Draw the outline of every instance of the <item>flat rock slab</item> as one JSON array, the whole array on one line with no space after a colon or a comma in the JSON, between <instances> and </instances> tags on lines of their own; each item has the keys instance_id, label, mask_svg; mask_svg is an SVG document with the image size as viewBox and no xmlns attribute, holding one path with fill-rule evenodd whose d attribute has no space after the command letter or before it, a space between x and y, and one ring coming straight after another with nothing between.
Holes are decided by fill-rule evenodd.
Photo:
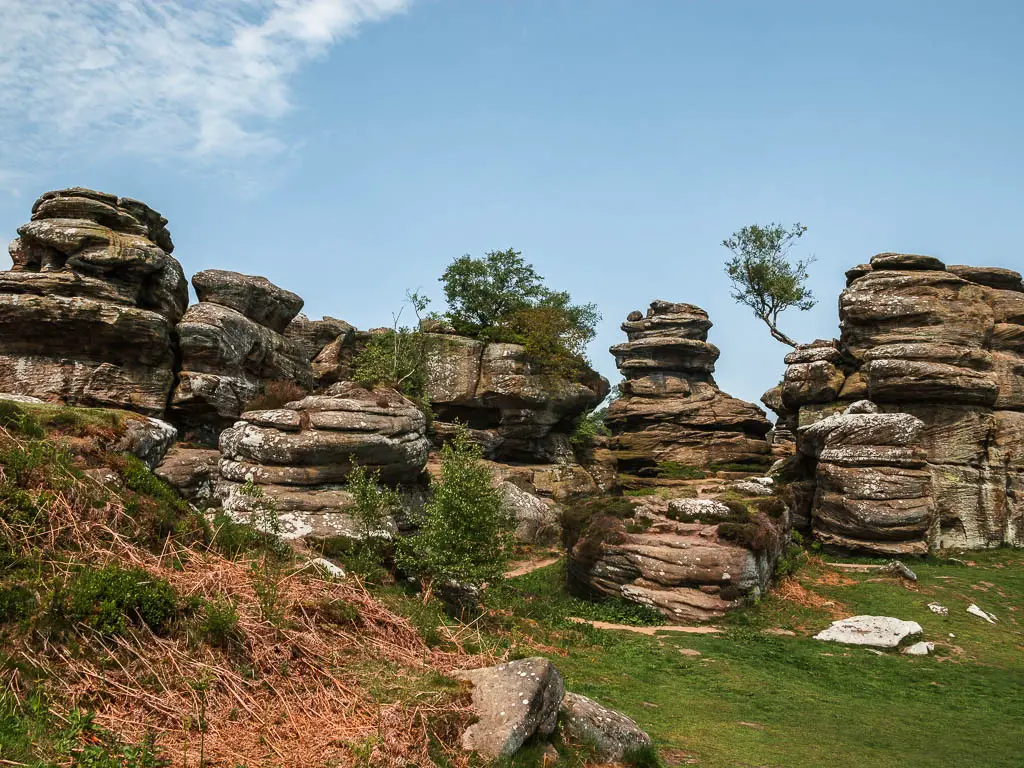
<instances>
[{"instance_id":1,"label":"flat rock slab","mask_svg":"<svg viewBox=\"0 0 1024 768\"><path fill-rule=\"evenodd\" d=\"M815 635L815 639L851 645L867 646L872 648L891 649L897 648L907 638L921 634L923 630L917 622L905 621L891 617L862 615L836 621L830 627Z\"/></svg>"},{"instance_id":2,"label":"flat rock slab","mask_svg":"<svg viewBox=\"0 0 1024 768\"><path fill-rule=\"evenodd\" d=\"M593 746L597 758L603 761L618 762L638 752L652 747L651 738L630 718L616 711L607 708L584 696L568 692L564 696L561 708L564 733L570 740Z\"/></svg>"},{"instance_id":3,"label":"flat rock slab","mask_svg":"<svg viewBox=\"0 0 1024 768\"><path fill-rule=\"evenodd\" d=\"M478 720L463 732L462 745L464 749L474 751L489 759L512 756L532 735L550 736L556 728L559 710L565 691L563 679L548 659L534 657L492 667L456 672L457 679L467 680L473 684L472 705Z\"/></svg>"}]
</instances>

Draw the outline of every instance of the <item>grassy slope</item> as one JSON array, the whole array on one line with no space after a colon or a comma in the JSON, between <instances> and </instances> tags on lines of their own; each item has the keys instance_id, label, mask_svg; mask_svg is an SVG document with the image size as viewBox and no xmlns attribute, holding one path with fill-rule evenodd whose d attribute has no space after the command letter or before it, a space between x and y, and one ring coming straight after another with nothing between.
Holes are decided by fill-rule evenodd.
<instances>
[{"instance_id":1,"label":"grassy slope","mask_svg":"<svg viewBox=\"0 0 1024 768\"><path fill-rule=\"evenodd\" d=\"M518 617L540 618L533 634L561 647L566 656L556 660L570 688L630 714L655 737L667 765L816 767L826 765L916 766L1020 766L1024 741L1024 633L1021 625L1024 588L1024 552L1000 550L972 555L972 568L930 562L914 565L921 580L916 587L872 574L836 574L819 562L808 565L797 576L799 583L835 605L813 608L773 595L735 620L722 635L664 635L653 638L621 632L575 631L553 616L579 613L562 591L559 565L517 579L501 602ZM824 644L809 637L830 622L830 608L843 614L883 614L918 621L938 649L933 657L878 656L866 650ZM1000 618L993 626L964 612L972 601ZM950 608L949 617L934 615L926 606L934 600ZM766 628L791 629L797 636L764 634ZM680 649L700 652L700 656L682 654Z\"/></svg>"}]
</instances>

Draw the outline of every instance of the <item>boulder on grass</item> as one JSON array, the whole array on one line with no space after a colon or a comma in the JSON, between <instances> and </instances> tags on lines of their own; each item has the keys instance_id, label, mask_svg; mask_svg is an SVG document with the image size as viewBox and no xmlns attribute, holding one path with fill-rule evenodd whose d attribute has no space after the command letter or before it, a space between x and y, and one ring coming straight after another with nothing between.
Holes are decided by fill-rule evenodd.
<instances>
[{"instance_id":1,"label":"boulder on grass","mask_svg":"<svg viewBox=\"0 0 1024 768\"><path fill-rule=\"evenodd\" d=\"M593 748L597 759L610 762L620 762L652 748L652 739L632 719L618 712L605 707L582 695L568 692L564 696L560 712L562 720L563 735L573 742L583 743Z\"/></svg>"}]
</instances>

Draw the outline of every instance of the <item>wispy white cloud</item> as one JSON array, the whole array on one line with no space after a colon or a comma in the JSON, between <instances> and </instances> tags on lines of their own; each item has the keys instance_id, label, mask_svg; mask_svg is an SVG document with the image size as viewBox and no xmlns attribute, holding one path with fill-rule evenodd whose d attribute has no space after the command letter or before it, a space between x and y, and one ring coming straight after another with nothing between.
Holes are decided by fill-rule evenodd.
<instances>
[{"instance_id":1,"label":"wispy white cloud","mask_svg":"<svg viewBox=\"0 0 1024 768\"><path fill-rule=\"evenodd\" d=\"M295 71L362 26L404 10L411 0L0 0L0 186L28 168L59 160L63 153L98 146L154 154L188 153L204 161L242 157L285 149L286 143L274 132L274 123L292 107L288 84Z\"/></svg>"}]
</instances>

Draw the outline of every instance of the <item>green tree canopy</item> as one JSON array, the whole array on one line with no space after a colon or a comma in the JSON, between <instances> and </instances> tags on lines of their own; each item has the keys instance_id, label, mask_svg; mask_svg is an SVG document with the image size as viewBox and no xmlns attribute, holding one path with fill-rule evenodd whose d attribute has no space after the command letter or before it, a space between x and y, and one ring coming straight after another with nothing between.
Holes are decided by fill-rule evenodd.
<instances>
[{"instance_id":1,"label":"green tree canopy","mask_svg":"<svg viewBox=\"0 0 1024 768\"><path fill-rule=\"evenodd\" d=\"M529 355L547 368L567 374L586 362L585 347L594 336L600 316L594 304L575 305L567 292L550 290L531 264L525 263L520 252L510 248L503 251L492 251L479 258L466 255L454 260L440 277L449 309L445 316L459 333L490 340L524 344Z\"/></svg>"},{"instance_id":2,"label":"green tree canopy","mask_svg":"<svg viewBox=\"0 0 1024 768\"><path fill-rule=\"evenodd\" d=\"M789 228L773 223L766 226L754 225L746 226L726 239L721 244L734 254L726 263L725 269L732 282L732 297L738 302L749 306L757 317L767 325L774 339L793 347L799 344L778 329L778 315L790 307L806 310L814 306L816 301L807 285L808 267L814 260L813 256L803 260L790 261L788 254L793 245L806 231L806 227L798 223Z\"/></svg>"}]
</instances>

